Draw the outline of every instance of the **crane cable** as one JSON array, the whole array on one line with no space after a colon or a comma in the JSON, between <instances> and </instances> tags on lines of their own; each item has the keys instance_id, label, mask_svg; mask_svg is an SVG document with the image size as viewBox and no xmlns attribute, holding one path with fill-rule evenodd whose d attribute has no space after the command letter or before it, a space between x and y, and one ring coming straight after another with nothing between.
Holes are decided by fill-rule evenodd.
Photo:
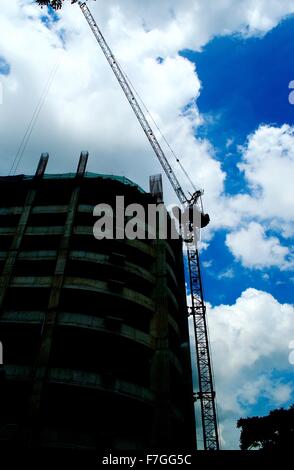
<instances>
[{"instance_id":1,"label":"crane cable","mask_svg":"<svg viewBox=\"0 0 294 470\"><path fill-rule=\"evenodd\" d=\"M124 73L124 74L131 87L141 103L146 112L150 118L157 129L160 135L166 144L169 149L171 153L174 157L176 161L185 175L187 179L196 192L196 188L194 184L186 170L182 164L179 158L176 154L165 136L162 132L157 123L150 112L140 95L125 72Z\"/></svg>"},{"instance_id":2,"label":"crane cable","mask_svg":"<svg viewBox=\"0 0 294 470\"><path fill-rule=\"evenodd\" d=\"M59 56L56 61L41 95L38 103L34 111L31 119L24 134L17 151L10 169L9 175L15 175L17 168L18 168L23 156L28 144L29 140L34 129L39 116L47 97L55 77L61 62L61 56Z\"/></svg>"},{"instance_id":3,"label":"crane cable","mask_svg":"<svg viewBox=\"0 0 294 470\"><path fill-rule=\"evenodd\" d=\"M13 161L12 165L9 172L9 175L14 174L19 166L27 146L32 133L34 129L39 116L47 97L57 72L60 64L60 57L55 64L53 68L46 84L43 90L42 94L22 139ZM196 188L194 184L179 158L176 154L155 120L141 97L129 78L124 71L124 73L131 87L136 95L161 136L167 146L189 182L196 192Z\"/></svg>"}]
</instances>

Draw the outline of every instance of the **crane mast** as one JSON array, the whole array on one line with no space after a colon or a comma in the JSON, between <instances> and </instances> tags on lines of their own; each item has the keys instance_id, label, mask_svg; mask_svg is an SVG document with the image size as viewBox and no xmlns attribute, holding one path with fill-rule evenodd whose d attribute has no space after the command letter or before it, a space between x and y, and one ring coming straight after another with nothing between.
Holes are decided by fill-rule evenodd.
<instances>
[{"instance_id":1,"label":"crane mast","mask_svg":"<svg viewBox=\"0 0 294 470\"><path fill-rule=\"evenodd\" d=\"M193 319L193 326L195 338L196 360L198 372L198 384L199 390L194 398L200 400L204 450L219 450L219 444L217 420L215 394L213 382L213 377L206 317L206 308L204 300L198 248L197 247L197 239L186 241L189 272L189 283L191 298L191 307L189 307L189 314ZM197 191L192 195L187 197L180 184L141 108L133 92L127 79L106 41L86 3L80 0L71 0L71 3L78 3L82 12L120 85L155 153L181 204L189 206L198 204L202 191ZM55 9L60 9L63 1L57 0ZM46 1L43 2L39 1L38 4L46 4L51 3Z\"/></svg>"}]
</instances>

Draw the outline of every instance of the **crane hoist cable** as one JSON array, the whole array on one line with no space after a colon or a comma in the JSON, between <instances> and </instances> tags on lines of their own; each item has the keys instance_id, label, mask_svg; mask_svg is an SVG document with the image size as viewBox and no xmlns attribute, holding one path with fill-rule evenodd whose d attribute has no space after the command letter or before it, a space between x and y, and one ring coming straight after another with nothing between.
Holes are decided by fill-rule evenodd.
<instances>
[{"instance_id":1,"label":"crane hoist cable","mask_svg":"<svg viewBox=\"0 0 294 470\"><path fill-rule=\"evenodd\" d=\"M136 89L126 73L123 71L124 74L130 86L131 87L138 98L149 117L158 131L161 137L169 149L174 158L175 158L176 162L180 167L185 176L191 185L195 193L197 189L195 185L185 168L181 162L180 158L177 156L171 145L155 120L152 114L147 107L142 98ZM122 69L121 65L120 68Z\"/></svg>"},{"instance_id":2,"label":"crane hoist cable","mask_svg":"<svg viewBox=\"0 0 294 470\"><path fill-rule=\"evenodd\" d=\"M20 143L9 172L9 175L14 175L16 172L20 164L29 141L38 119L41 111L45 103L47 97L60 65L61 57L58 57L52 69L38 102L35 108L30 121L28 125Z\"/></svg>"},{"instance_id":3,"label":"crane hoist cable","mask_svg":"<svg viewBox=\"0 0 294 470\"><path fill-rule=\"evenodd\" d=\"M181 203L192 203L196 202L203 191L197 191L195 186L188 173L181 162L179 157L175 153L167 139L162 132L137 91L121 67L102 35L92 16L93 22L88 24L92 27L94 23L104 44L100 43L104 49L103 51L115 74L143 129L157 156ZM136 95L160 134L165 143L193 189L193 193L189 192L189 198L185 195L178 180L158 142L135 97ZM36 0L41 7L46 6L58 11L62 8L63 0ZM86 11L86 2L78 0L71 0L71 4L78 3L88 22L91 14L90 10ZM112 67L115 63L116 67Z\"/></svg>"}]
</instances>

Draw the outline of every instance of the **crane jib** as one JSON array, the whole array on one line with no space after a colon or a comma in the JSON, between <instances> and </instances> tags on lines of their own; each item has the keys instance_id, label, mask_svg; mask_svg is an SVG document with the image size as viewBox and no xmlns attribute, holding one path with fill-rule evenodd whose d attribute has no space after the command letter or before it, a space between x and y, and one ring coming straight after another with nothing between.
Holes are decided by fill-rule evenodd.
<instances>
[{"instance_id":1,"label":"crane jib","mask_svg":"<svg viewBox=\"0 0 294 470\"><path fill-rule=\"evenodd\" d=\"M130 87L127 80L118 64L116 59L108 45L90 11L85 3L79 3L80 7L100 46L113 71L129 102L150 143L164 170L166 175L169 180L181 203L183 204L187 202L187 198L163 151L141 109L139 104Z\"/></svg>"}]
</instances>

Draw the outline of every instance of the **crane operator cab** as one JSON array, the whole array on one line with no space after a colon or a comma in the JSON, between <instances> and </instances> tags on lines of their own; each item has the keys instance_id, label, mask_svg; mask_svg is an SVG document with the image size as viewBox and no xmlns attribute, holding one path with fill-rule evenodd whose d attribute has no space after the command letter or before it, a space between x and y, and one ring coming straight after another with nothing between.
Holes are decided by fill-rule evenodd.
<instances>
[{"instance_id":1,"label":"crane operator cab","mask_svg":"<svg viewBox=\"0 0 294 470\"><path fill-rule=\"evenodd\" d=\"M194 228L202 228L206 227L209 223L210 222L210 218L209 214L205 214L204 212L200 211L197 205L195 204L190 204L189 207L189 222L190 230Z\"/></svg>"},{"instance_id":2,"label":"crane operator cab","mask_svg":"<svg viewBox=\"0 0 294 470\"><path fill-rule=\"evenodd\" d=\"M209 223L210 222L210 218L209 214L204 214L202 211L201 216L201 228L202 228L206 227Z\"/></svg>"},{"instance_id":3,"label":"crane operator cab","mask_svg":"<svg viewBox=\"0 0 294 470\"><path fill-rule=\"evenodd\" d=\"M188 201L189 221L189 227L191 231L194 228L204 228L209 224L210 220L209 214L205 214L203 210L202 200L201 198L204 193L204 190L196 190L192 195L191 193L191 197ZM200 205L199 202L197 202L200 201Z\"/></svg>"},{"instance_id":4,"label":"crane operator cab","mask_svg":"<svg viewBox=\"0 0 294 470\"><path fill-rule=\"evenodd\" d=\"M206 227L210 223L210 219L209 215L200 210L198 206L194 203L190 203L187 208L188 212L188 216L185 222L181 224L182 230L183 238L186 243L191 243L198 238L197 234L199 229Z\"/></svg>"}]
</instances>

